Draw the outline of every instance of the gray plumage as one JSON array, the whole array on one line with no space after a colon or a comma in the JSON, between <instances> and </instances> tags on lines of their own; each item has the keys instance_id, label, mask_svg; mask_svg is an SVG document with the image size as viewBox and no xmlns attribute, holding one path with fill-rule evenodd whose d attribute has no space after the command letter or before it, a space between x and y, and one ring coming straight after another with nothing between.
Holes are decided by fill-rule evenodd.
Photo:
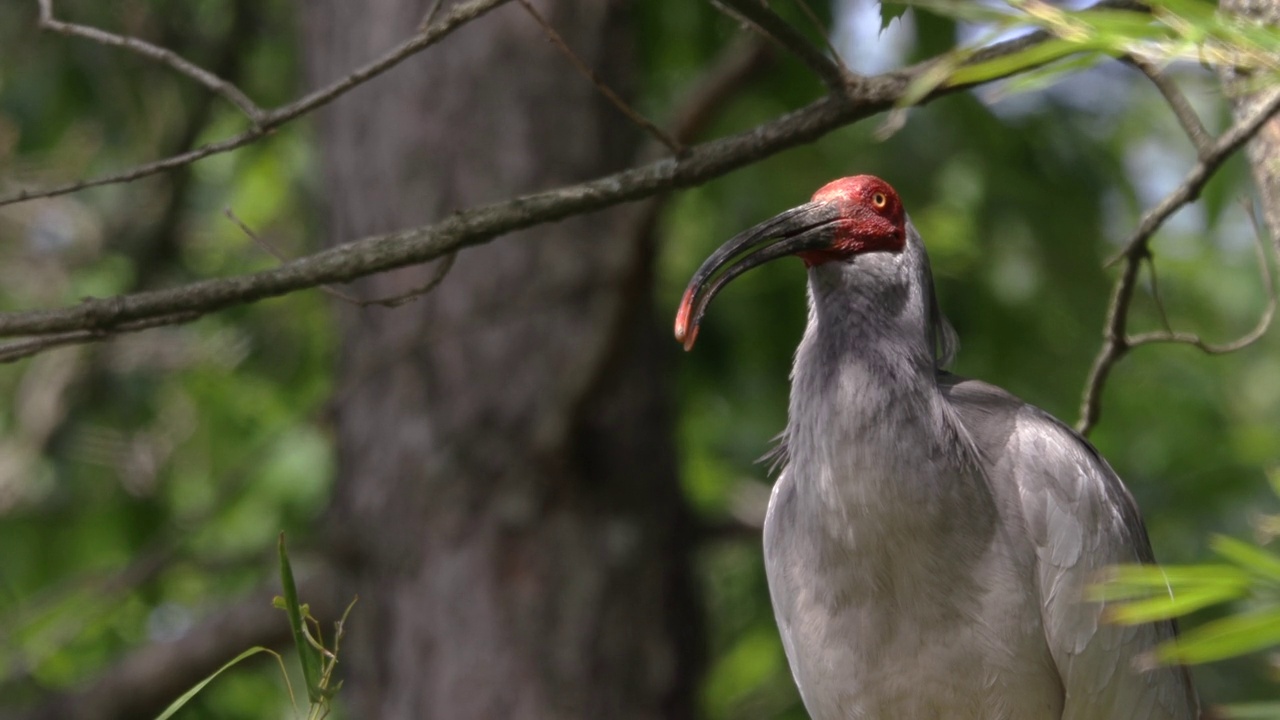
<instances>
[{"instance_id":1,"label":"gray plumage","mask_svg":"<svg viewBox=\"0 0 1280 720\"><path fill-rule=\"evenodd\" d=\"M776 617L788 659L806 708L815 720L946 718L956 720L1192 720L1198 716L1197 699L1184 668L1138 669L1137 659L1175 631L1169 622L1126 627L1104 622L1102 605L1084 597L1099 570L1111 564L1154 561L1135 503L1112 470L1088 442L1048 414L991 385L958 377L941 370L939 346L949 353L950 336L938 312L923 242L900 210L901 240L838 256L828 254L840 236L820 236L811 217L800 230L765 229L770 237L805 237L799 252L809 264L810 318L795 358L788 425L784 435L786 462L773 490L764 531L765 563ZM709 297L699 305L693 282L676 332L688 342Z\"/></svg>"}]
</instances>

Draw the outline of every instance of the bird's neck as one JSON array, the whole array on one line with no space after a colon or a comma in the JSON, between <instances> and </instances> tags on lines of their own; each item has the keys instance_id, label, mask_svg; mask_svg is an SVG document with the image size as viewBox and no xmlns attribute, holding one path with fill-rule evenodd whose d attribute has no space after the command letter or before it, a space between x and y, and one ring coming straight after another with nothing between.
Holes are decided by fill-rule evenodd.
<instances>
[{"instance_id":1,"label":"bird's neck","mask_svg":"<svg viewBox=\"0 0 1280 720\"><path fill-rule=\"evenodd\" d=\"M966 447L938 386L931 327L932 298L928 287L915 281L898 290L881 286L876 294L823 285L824 277L812 271L810 320L795 360L787 437L790 473L797 492L835 527L857 526L871 532L882 523L910 532L907 524L930 522L930 507L942 509L945 498L964 488L942 486L964 472L966 457L956 449Z\"/></svg>"}]
</instances>

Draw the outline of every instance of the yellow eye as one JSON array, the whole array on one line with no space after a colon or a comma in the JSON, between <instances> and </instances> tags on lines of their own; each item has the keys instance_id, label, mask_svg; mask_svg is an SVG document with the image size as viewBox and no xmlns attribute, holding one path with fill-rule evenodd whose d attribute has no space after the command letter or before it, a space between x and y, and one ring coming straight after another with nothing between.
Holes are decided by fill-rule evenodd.
<instances>
[{"instance_id":1,"label":"yellow eye","mask_svg":"<svg viewBox=\"0 0 1280 720\"><path fill-rule=\"evenodd\" d=\"M887 198L883 193L877 192L872 195L872 204L878 209L883 209L887 203Z\"/></svg>"}]
</instances>

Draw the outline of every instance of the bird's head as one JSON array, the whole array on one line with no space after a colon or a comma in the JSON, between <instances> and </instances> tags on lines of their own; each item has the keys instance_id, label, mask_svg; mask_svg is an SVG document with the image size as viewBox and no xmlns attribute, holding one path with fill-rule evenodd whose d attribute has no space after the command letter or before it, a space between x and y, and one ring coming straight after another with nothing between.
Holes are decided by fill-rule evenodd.
<instances>
[{"instance_id":1,"label":"bird's head","mask_svg":"<svg viewBox=\"0 0 1280 720\"><path fill-rule=\"evenodd\" d=\"M908 222L899 196L889 184L874 176L860 175L836 180L819 189L808 203L787 211L733 237L710 256L695 273L686 289L675 321L675 337L688 350L693 346L701 319L714 296L729 282L749 269L779 257L798 256L811 269L831 264L850 265L862 256L875 253L892 256L891 262L897 262L907 244Z\"/></svg>"}]
</instances>

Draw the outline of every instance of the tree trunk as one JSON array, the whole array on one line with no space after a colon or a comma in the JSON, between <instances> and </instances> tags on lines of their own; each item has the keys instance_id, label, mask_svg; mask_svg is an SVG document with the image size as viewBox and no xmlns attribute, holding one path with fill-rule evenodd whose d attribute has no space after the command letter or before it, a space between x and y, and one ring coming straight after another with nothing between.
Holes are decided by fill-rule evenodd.
<instances>
[{"instance_id":1,"label":"tree trunk","mask_svg":"<svg viewBox=\"0 0 1280 720\"><path fill-rule=\"evenodd\" d=\"M344 694L355 718L679 718L692 716L702 640L690 570L690 536L675 473L664 363L668 352L650 316L651 243L632 230L634 210L622 208L513 235L461 253L444 281L430 294L396 310L343 308L342 352L334 402L340 467L328 529L349 587L361 596L343 649ZM520 5L511 2L333 105L319 119L330 236L336 242L428 222L474 204L583 179L620 167L633 156L637 138L631 127L557 51ZM400 41L422 22L433 0L314 0L302 4L308 71L314 84L339 76ZM581 57L620 91L631 62L625 6L610 0L550 0L538 8ZM421 266L373 278L357 286L364 297L399 294L428 282L438 268Z\"/></svg>"}]
</instances>

